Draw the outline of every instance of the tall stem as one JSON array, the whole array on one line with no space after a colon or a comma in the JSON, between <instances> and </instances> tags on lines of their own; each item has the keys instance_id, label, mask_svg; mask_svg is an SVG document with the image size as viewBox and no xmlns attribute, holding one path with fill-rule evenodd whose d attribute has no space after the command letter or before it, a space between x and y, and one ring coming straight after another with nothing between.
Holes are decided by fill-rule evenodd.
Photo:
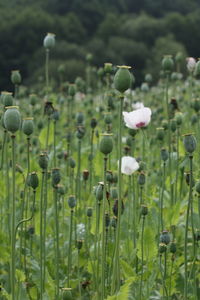
<instances>
[{"instance_id":1,"label":"tall stem","mask_svg":"<svg viewBox=\"0 0 200 300\"><path fill-rule=\"evenodd\" d=\"M11 221L11 294L12 300L15 300L15 262L16 258L15 247L16 238L15 240L15 209L16 211L15 204L15 169L16 165L15 158L15 135L13 135L11 136L12 142L12 202Z\"/></svg>"},{"instance_id":2,"label":"tall stem","mask_svg":"<svg viewBox=\"0 0 200 300\"><path fill-rule=\"evenodd\" d=\"M45 172L43 169L42 174L41 192L40 199L40 300L44 299L43 298L44 283L43 280L43 192L44 186Z\"/></svg>"},{"instance_id":3,"label":"tall stem","mask_svg":"<svg viewBox=\"0 0 200 300\"><path fill-rule=\"evenodd\" d=\"M142 299L142 290L143 274L143 269L144 253L144 243L143 239L144 233L144 229L145 217L143 214L142 219L142 226L141 241L141 271L140 286L140 300Z\"/></svg>"},{"instance_id":4,"label":"tall stem","mask_svg":"<svg viewBox=\"0 0 200 300\"><path fill-rule=\"evenodd\" d=\"M161 195L160 204L160 220L161 230L162 232L164 228L163 213L163 200L164 196L165 180L165 174L166 164L164 161L163 168L163 172L162 187Z\"/></svg>"},{"instance_id":5,"label":"tall stem","mask_svg":"<svg viewBox=\"0 0 200 300\"><path fill-rule=\"evenodd\" d=\"M71 252L72 240L73 224L73 213L74 213L73 209L71 209L70 222L70 227L69 242L68 258L68 287L70 286L70 282L71 266Z\"/></svg>"},{"instance_id":6,"label":"tall stem","mask_svg":"<svg viewBox=\"0 0 200 300\"><path fill-rule=\"evenodd\" d=\"M46 57L45 68L45 72L46 86L46 91L48 94L49 86L49 49L46 49Z\"/></svg>"},{"instance_id":7,"label":"tall stem","mask_svg":"<svg viewBox=\"0 0 200 300\"><path fill-rule=\"evenodd\" d=\"M59 216L58 213L57 196L57 187L55 187L54 190L54 202L55 220L55 231L56 243L55 252L56 270L56 277L55 275L56 281L56 287L55 298L59 299L59 225L58 220Z\"/></svg>"}]
</instances>

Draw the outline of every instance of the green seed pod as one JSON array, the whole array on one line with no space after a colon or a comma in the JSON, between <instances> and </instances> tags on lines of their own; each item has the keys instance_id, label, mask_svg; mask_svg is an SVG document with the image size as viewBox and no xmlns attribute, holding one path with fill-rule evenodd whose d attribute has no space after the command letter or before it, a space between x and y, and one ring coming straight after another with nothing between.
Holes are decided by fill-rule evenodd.
<instances>
[{"instance_id":1,"label":"green seed pod","mask_svg":"<svg viewBox=\"0 0 200 300\"><path fill-rule=\"evenodd\" d=\"M90 124L91 128L93 129L97 126L97 122L96 118L92 118Z\"/></svg>"},{"instance_id":2,"label":"green seed pod","mask_svg":"<svg viewBox=\"0 0 200 300\"><path fill-rule=\"evenodd\" d=\"M58 194L63 196L65 194L65 190L63 185L59 184L58 183L57 188Z\"/></svg>"},{"instance_id":3,"label":"green seed pod","mask_svg":"<svg viewBox=\"0 0 200 300\"><path fill-rule=\"evenodd\" d=\"M58 183L59 185L60 179L61 181L60 169L59 168L56 168L52 169L52 186L55 187Z\"/></svg>"},{"instance_id":4,"label":"green seed pod","mask_svg":"<svg viewBox=\"0 0 200 300\"><path fill-rule=\"evenodd\" d=\"M69 161L69 165L73 170L76 166L76 163L74 159L71 157L70 156L68 163Z\"/></svg>"},{"instance_id":5,"label":"green seed pod","mask_svg":"<svg viewBox=\"0 0 200 300\"><path fill-rule=\"evenodd\" d=\"M110 113L106 113L104 117L104 120L105 124L109 125L110 124L112 123L112 117Z\"/></svg>"},{"instance_id":6,"label":"green seed pod","mask_svg":"<svg viewBox=\"0 0 200 300\"><path fill-rule=\"evenodd\" d=\"M97 200L100 201L103 199L103 191L104 185L102 183L98 183L100 184L96 187L95 194Z\"/></svg>"},{"instance_id":7,"label":"green seed pod","mask_svg":"<svg viewBox=\"0 0 200 300\"><path fill-rule=\"evenodd\" d=\"M111 196L114 200L117 199L118 199L118 192L117 188L112 188L111 191Z\"/></svg>"},{"instance_id":8,"label":"green seed pod","mask_svg":"<svg viewBox=\"0 0 200 300\"><path fill-rule=\"evenodd\" d=\"M182 113L178 112L180 113L176 113L175 118L177 126L180 126L181 125L183 120L183 116Z\"/></svg>"},{"instance_id":9,"label":"green seed pod","mask_svg":"<svg viewBox=\"0 0 200 300\"><path fill-rule=\"evenodd\" d=\"M141 205L141 214L142 216L146 216L148 213L148 207L145 205Z\"/></svg>"},{"instance_id":10,"label":"green seed pod","mask_svg":"<svg viewBox=\"0 0 200 300\"><path fill-rule=\"evenodd\" d=\"M175 119L172 119L170 123L170 127L172 132L175 132L176 130L177 124Z\"/></svg>"},{"instance_id":11,"label":"green seed pod","mask_svg":"<svg viewBox=\"0 0 200 300\"><path fill-rule=\"evenodd\" d=\"M133 137L135 137L138 131L133 129L128 129L128 134Z\"/></svg>"},{"instance_id":12,"label":"green seed pod","mask_svg":"<svg viewBox=\"0 0 200 300\"><path fill-rule=\"evenodd\" d=\"M68 204L71 209L73 209L76 205L77 202L76 199L74 195L70 195L72 196L69 196L68 200Z\"/></svg>"},{"instance_id":13,"label":"green seed pod","mask_svg":"<svg viewBox=\"0 0 200 300\"><path fill-rule=\"evenodd\" d=\"M40 131L43 127L44 125L44 124L42 120L39 120L37 126Z\"/></svg>"},{"instance_id":14,"label":"green seed pod","mask_svg":"<svg viewBox=\"0 0 200 300\"><path fill-rule=\"evenodd\" d=\"M47 34L44 39L43 42L43 46L47 49L53 48L55 45L55 34L51 33L47 33Z\"/></svg>"},{"instance_id":15,"label":"green seed pod","mask_svg":"<svg viewBox=\"0 0 200 300\"><path fill-rule=\"evenodd\" d=\"M84 121L84 114L82 112L78 112L80 113L77 113L76 117L76 121L78 125L82 125Z\"/></svg>"},{"instance_id":16,"label":"green seed pod","mask_svg":"<svg viewBox=\"0 0 200 300\"><path fill-rule=\"evenodd\" d=\"M111 74L113 70L113 66L112 63L104 63L104 72L108 74Z\"/></svg>"},{"instance_id":17,"label":"green seed pod","mask_svg":"<svg viewBox=\"0 0 200 300\"><path fill-rule=\"evenodd\" d=\"M30 94L29 99L30 99L30 103L32 106L36 106L34 105L37 103L38 99L36 95L34 94Z\"/></svg>"},{"instance_id":18,"label":"green seed pod","mask_svg":"<svg viewBox=\"0 0 200 300\"><path fill-rule=\"evenodd\" d=\"M176 253L176 249L177 251L176 247L176 243L175 242L171 242L169 248L171 253L174 253L172 254Z\"/></svg>"},{"instance_id":19,"label":"green seed pod","mask_svg":"<svg viewBox=\"0 0 200 300\"><path fill-rule=\"evenodd\" d=\"M76 246L78 250L81 250L83 244L83 240L77 240L76 242Z\"/></svg>"},{"instance_id":20,"label":"green seed pod","mask_svg":"<svg viewBox=\"0 0 200 300\"><path fill-rule=\"evenodd\" d=\"M151 74L146 74L145 76L145 80L147 83L151 83L153 79Z\"/></svg>"},{"instance_id":21,"label":"green seed pod","mask_svg":"<svg viewBox=\"0 0 200 300\"><path fill-rule=\"evenodd\" d=\"M74 97L76 92L76 88L75 84L69 84L68 93L71 97Z\"/></svg>"},{"instance_id":22,"label":"green seed pod","mask_svg":"<svg viewBox=\"0 0 200 300\"><path fill-rule=\"evenodd\" d=\"M197 193L200 194L200 181L198 181L195 188Z\"/></svg>"},{"instance_id":23,"label":"green seed pod","mask_svg":"<svg viewBox=\"0 0 200 300\"><path fill-rule=\"evenodd\" d=\"M33 118L25 118L23 121L22 125L22 129L23 133L27 135L28 136L32 134L34 129L34 127Z\"/></svg>"},{"instance_id":24,"label":"green seed pod","mask_svg":"<svg viewBox=\"0 0 200 300\"><path fill-rule=\"evenodd\" d=\"M85 133L85 127L83 126L78 126L77 129L76 136L78 139L82 139L84 137Z\"/></svg>"},{"instance_id":25,"label":"green seed pod","mask_svg":"<svg viewBox=\"0 0 200 300\"><path fill-rule=\"evenodd\" d=\"M168 128L168 122L165 120L162 121L162 126L164 129L165 130L169 129Z\"/></svg>"},{"instance_id":26,"label":"green seed pod","mask_svg":"<svg viewBox=\"0 0 200 300\"><path fill-rule=\"evenodd\" d=\"M91 53L88 53L86 56L86 61L90 63L92 62L93 56Z\"/></svg>"},{"instance_id":27,"label":"green seed pod","mask_svg":"<svg viewBox=\"0 0 200 300\"><path fill-rule=\"evenodd\" d=\"M114 77L114 83L115 89L119 91L120 93L124 93L126 90L130 88L131 84L131 76L129 70L130 67L124 66L119 66L119 68Z\"/></svg>"},{"instance_id":28,"label":"green seed pod","mask_svg":"<svg viewBox=\"0 0 200 300\"><path fill-rule=\"evenodd\" d=\"M118 181L118 175L115 171L115 173L113 173L113 183L117 183Z\"/></svg>"},{"instance_id":29,"label":"green seed pod","mask_svg":"<svg viewBox=\"0 0 200 300\"><path fill-rule=\"evenodd\" d=\"M40 154L39 159L39 164L40 168L44 169L42 170L47 169L48 163L48 156L46 152L44 152Z\"/></svg>"},{"instance_id":30,"label":"green seed pod","mask_svg":"<svg viewBox=\"0 0 200 300\"><path fill-rule=\"evenodd\" d=\"M71 289L65 289L62 294L62 299L65 300L73 300L73 295L72 297Z\"/></svg>"},{"instance_id":31,"label":"green seed pod","mask_svg":"<svg viewBox=\"0 0 200 300\"><path fill-rule=\"evenodd\" d=\"M107 171L106 174L106 181L110 183L114 182L113 181L113 176L112 171Z\"/></svg>"},{"instance_id":32,"label":"green seed pod","mask_svg":"<svg viewBox=\"0 0 200 300\"><path fill-rule=\"evenodd\" d=\"M184 57L182 52L177 52L176 57L175 55L175 60L177 63L181 63L182 62Z\"/></svg>"},{"instance_id":33,"label":"green seed pod","mask_svg":"<svg viewBox=\"0 0 200 300\"><path fill-rule=\"evenodd\" d=\"M166 252L167 250L167 245L163 243L160 243L159 246L159 253L161 254Z\"/></svg>"},{"instance_id":34,"label":"green seed pod","mask_svg":"<svg viewBox=\"0 0 200 300\"><path fill-rule=\"evenodd\" d=\"M13 98L12 93L8 92L2 92L1 95L2 101L5 107L12 106L13 106L14 99Z\"/></svg>"},{"instance_id":35,"label":"green seed pod","mask_svg":"<svg viewBox=\"0 0 200 300\"><path fill-rule=\"evenodd\" d=\"M113 146L113 142L112 138L110 134L103 134L103 136L100 142L100 151L105 155L107 155L112 152Z\"/></svg>"},{"instance_id":36,"label":"green seed pod","mask_svg":"<svg viewBox=\"0 0 200 300\"><path fill-rule=\"evenodd\" d=\"M92 207L88 207L87 210L87 214L86 212L87 216L88 217L92 217L93 211Z\"/></svg>"},{"instance_id":37,"label":"green seed pod","mask_svg":"<svg viewBox=\"0 0 200 300\"><path fill-rule=\"evenodd\" d=\"M179 73L175 72L174 71L171 75L171 80L173 81L177 81L179 78Z\"/></svg>"},{"instance_id":38,"label":"green seed pod","mask_svg":"<svg viewBox=\"0 0 200 300\"><path fill-rule=\"evenodd\" d=\"M34 190L38 187L39 183L39 180L36 172L32 172L31 174L30 172L30 185Z\"/></svg>"},{"instance_id":39,"label":"green seed pod","mask_svg":"<svg viewBox=\"0 0 200 300\"><path fill-rule=\"evenodd\" d=\"M5 108L7 109L4 114L4 124L7 130L11 132L11 133L15 133L18 129L19 130L21 123L21 117L20 113L18 109L18 106L9 106Z\"/></svg>"},{"instance_id":40,"label":"green seed pod","mask_svg":"<svg viewBox=\"0 0 200 300\"><path fill-rule=\"evenodd\" d=\"M142 173L139 173L138 180L138 184L142 186L144 185L146 180L145 181L145 176L144 172L140 172Z\"/></svg>"},{"instance_id":41,"label":"green seed pod","mask_svg":"<svg viewBox=\"0 0 200 300\"><path fill-rule=\"evenodd\" d=\"M170 242L170 236L168 232L169 231L164 230L161 234L160 237L160 242L166 244L167 246Z\"/></svg>"},{"instance_id":42,"label":"green seed pod","mask_svg":"<svg viewBox=\"0 0 200 300\"><path fill-rule=\"evenodd\" d=\"M156 137L159 141L163 141L164 139L165 133L164 132L164 128L162 127L158 128L156 128L157 132Z\"/></svg>"},{"instance_id":43,"label":"green seed pod","mask_svg":"<svg viewBox=\"0 0 200 300\"><path fill-rule=\"evenodd\" d=\"M101 67L100 67L97 72L98 77L102 78L104 75L104 69Z\"/></svg>"},{"instance_id":44,"label":"green seed pod","mask_svg":"<svg viewBox=\"0 0 200 300\"><path fill-rule=\"evenodd\" d=\"M196 143L196 138L191 134L186 134L185 136L184 134L184 139L183 141L186 152L190 153L190 154L194 152L196 148L197 142Z\"/></svg>"},{"instance_id":45,"label":"green seed pod","mask_svg":"<svg viewBox=\"0 0 200 300\"><path fill-rule=\"evenodd\" d=\"M15 70L11 71L11 82L15 85L19 85L21 82L21 76L19 70Z\"/></svg>"},{"instance_id":46,"label":"green seed pod","mask_svg":"<svg viewBox=\"0 0 200 300\"><path fill-rule=\"evenodd\" d=\"M164 162L168 160L169 156L168 150L164 148L162 148L161 151L161 158Z\"/></svg>"},{"instance_id":47,"label":"green seed pod","mask_svg":"<svg viewBox=\"0 0 200 300\"><path fill-rule=\"evenodd\" d=\"M149 91L149 87L148 83L144 82L141 84L141 91L145 93L147 93Z\"/></svg>"},{"instance_id":48,"label":"green seed pod","mask_svg":"<svg viewBox=\"0 0 200 300\"><path fill-rule=\"evenodd\" d=\"M174 67L174 63L172 58L171 55L167 55L165 56L164 57L162 61L162 67L163 71L165 71L167 73L173 72L172 71Z\"/></svg>"}]
</instances>

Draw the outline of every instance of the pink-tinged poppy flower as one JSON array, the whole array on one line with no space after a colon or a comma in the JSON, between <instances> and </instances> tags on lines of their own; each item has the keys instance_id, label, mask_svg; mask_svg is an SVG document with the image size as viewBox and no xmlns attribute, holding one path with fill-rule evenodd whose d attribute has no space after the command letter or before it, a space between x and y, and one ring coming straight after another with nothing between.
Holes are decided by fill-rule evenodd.
<instances>
[{"instance_id":1,"label":"pink-tinged poppy flower","mask_svg":"<svg viewBox=\"0 0 200 300\"><path fill-rule=\"evenodd\" d=\"M196 64L196 60L192 57L188 57L187 60L187 68L189 72L193 72L195 68Z\"/></svg>"},{"instance_id":2,"label":"pink-tinged poppy flower","mask_svg":"<svg viewBox=\"0 0 200 300\"><path fill-rule=\"evenodd\" d=\"M144 127L146 127L149 123L151 119L151 109L147 107L143 107L143 108L138 109L128 113L129 112L123 112L123 118L124 116L125 125L129 128L134 129L138 130L137 129Z\"/></svg>"},{"instance_id":3,"label":"pink-tinged poppy flower","mask_svg":"<svg viewBox=\"0 0 200 300\"><path fill-rule=\"evenodd\" d=\"M122 156L121 165L121 173L126 175L130 175L132 174L139 169L139 165L135 158L134 158L130 156L124 156L123 158Z\"/></svg>"}]
</instances>

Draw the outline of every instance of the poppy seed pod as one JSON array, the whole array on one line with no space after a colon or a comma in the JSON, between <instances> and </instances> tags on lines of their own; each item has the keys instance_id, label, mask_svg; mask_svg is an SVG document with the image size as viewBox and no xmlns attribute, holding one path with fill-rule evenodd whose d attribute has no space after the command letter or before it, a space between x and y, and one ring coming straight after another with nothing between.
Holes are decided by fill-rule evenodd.
<instances>
[{"instance_id":1,"label":"poppy seed pod","mask_svg":"<svg viewBox=\"0 0 200 300\"><path fill-rule=\"evenodd\" d=\"M33 106L35 106L36 102L37 104L37 100L38 100L36 95L34 94L30 94L29 98L30 100L30 104Z\"/></svg>"},{"instance_id":2,"label":"poppy seed pod","mask_svg":"<svg viewBox=\"0 0 200 300\"><path fill-rule=\"evenodd\" d=\"M72 295L71 290L70 288L66 289L65 289L62 294L62 300L72 300L73 299Z\"/></svg>"},{"instance_id":3,"label":"poppy seed pod","mask_svg":"<svg viewBox=\"0 0 200 300\"><path fill-rule=\"evenodd\" d=\"M138 184L140 185L144 185L146 180L145 177L145 176L144 172L140 172L138 178Z\"/></svg>"},{"instance_id":4,"label":"poppy seed pod","mask_svg":"<svg viewBox=\"0 0 200 300\"><path fill-rule=\"evenodd\" d=\"M190 153L190 154L194 152L196 148L197 142L196 143L196 138L191 134L186 134L185 136L184 134L184 139L183 141L186 152Z\"/></svg>"},{"instance_id":5,"label":"poppy seed pod","mask_svg":"<svg viewBox=\"0 0 200 300\"><path fill-rule=\"evenodd\" d=\"M117 188L112 188L111 191L111 198L116 199L118 198L118 192Z\"/></svg>"},{"instance_id":6,"label":"poppy seed pod","mask_svg":"<svg viewBox=\"0 0 200 300\"><path fill-rule=\"evenodd\" d=\"M69 159L69 165L73 170L76 166L76 163L74 159L71 157Z\"/></svg>"},{"instance_id":7,"label":"poppy seed pod","mask_svg":"<svg viewBox=\"0 0 200 300\"><path fill-rule=\"evenodd\" d=\"M112 63L104 63L104 72L108 74L112 73L113 68L112 65L113 67Z\"/></svg>"},{"instance_id":8,"label":"poppy seed pod","mask_svg":"<svg viewBox=\"0 0 200 300\"><path fill-rule=\"evenodd\" d=\"M48 163L48 156L46 152L44 152L40 154L39 159L39 164L40 168L44 169L42 170L47 169Z\"/></svg>"},{"instance_id":9,"label":"poppy seed pod","mask_svg":"<svg viewBox=\"0 0 200 300\"><path fill-rule=\"evenodd\" d=\"M113 213L117 218L118 214L118 200L116 199L113 206L112 211L113 209ZM123 214L124 210L124 204L122 200L121 207L121 214Z\"/></svg>"},{"instance_id":10,"label":"poppy seed pod","mask_svg":"<svg viewBox=\"0 0 200 300\"><path fill-rule=\"evenodd\" d=\"M15 85L19 85L21 82L21 76L19 70L15 70L11 71L11 82Z\"/></svg>"},{"instance_id":11,"label":"poppy seed pod","mask_svg":"<svg viewBox=\"0 0 200 300\"><path fill-rule=\"evenodd\" d=\"M97 122L96 118L92 118L90 124L91 128L93 129L97 126Z\"/></svg>"},{"instance_id":12,"label":"poppy seed pod","mask_svg":"<svg viewBox=\"0 0 200 300\"><path fill-rule=\"evenodd\" d=\"M161 254L166 252L167 251L167 247L166 244L162 243L160 243L159 246L159 253Z\"/></svg>"},{"instance_id":13,"label":"poppy seed pod","mask_svg":"<svg viewBox=\"0 0 200 300\"><path fill-rule=\"evenodd\" d=\"M161 158L164 162L168 160L169 156L168 150L164 148L162 148L161 151Z\"/></svg>"},{"instance_id":14,"label":"poppy seed pod","mask_svg":"<svg viewBox=\"0 0 200 300\"><path fill-rule=\"evenodd\" d=\"M88 207L87 210L86 215L87 213L87 217L92 217L93 211L92 207Z\"/></svg>"},{"instance_id":15,"label":"poppy seed pod","mask_svg":"<svg viewBox=\"0 0 200 300\"><path fill-rule=\"evenodd\" d=\"M44 114L48 116L51 116L53 114L54 110L53 103L49 101L46 101L44 105Z\"/></svg>"},{"instance_id":16,"label":"poppy seed pod","mask_svg":"<svg viewBox=\"0 0 200 300\"><path fill-rule=\"evenodd\" d=\"M78 139L82 139L84 137L85 133L85 127L81 126L78 126L77 129L76 136Z\"/></svg>"},{"instance_id":17,"label":"poppy seed pod","mask_svg":"<svg viewBox=\"0 0 200 300\"><path fill-rule=\"evenodd\" d=\"M152 79L152 75L150 74L146 74L145 76L145 80L147 83L151 83L153 78Z\"/></svg>"},{"instance_id":18,"label":"poppy seed pod","mask_svg":"<svg viewBox=\"0 0 200 300\"><path fill-rule=\"evenodd\" d=\"M10 106L14 105L13 104L14 99L13 98L12 93L8 92L2 92L1 96L2 100L3 103L5 107Z\"/></svg>"},{"instance_id":19,"label":"poppy seed pod","mask_svg":"<svg viewBox=\"0 0 200 300\"><path fill-rule=\"evenodd\" d=\"M44 39L43 42L43 46L47 49L53 48L55 45L55 34L51 33L47 33L47 34Z\"/></svg>"},{"instance_id":20,"label":"poppy seed pod","mask_svg":"<svg viewBox=\"0 0 200 300\"><path fill-rule=\"evenodd\" d=\"M27 135L28 136L32 134L34 129L34 127L33 118L25 118L23 121L22 125L22 129L23 133Z\"/></svg>"},{"instance_id":21,"label":"poppy seed pod","mask_svg":"<svg viewBox=\"0 0 200 300\"><path fill-rule=\"evenodd\" d=\"M112 134L103 134L103 136L100 142L100 151L105 155L107 155L112 152L113 148L113 141L111 135Z\"/></svg>"},{"instance_id":22,"label":"poppy seed pod","mask_svg":"<svg viewBox=\"0 0 200 300\"><path fill-rule=\"evenodd\" d=\"M146 216L148 213L148 207L145 205L141 205L141 214L142 216Z\"/></svg>"},{"instance_id":23,"label":"poppy seed pod","mask_svg":"<svg viewBox=\"0 0 200 300\"><path fill-rule=\"evenodd\" d=\"M108 125L112 123L112 117L110 113L106 113L104 117L104 120L105 124L109 124Z\"/></svg>"},{"instance_id":24,"label":"poppy seed pod","mask_svg":"<svg viewBox=\"0 0 200 300\"><path fill-rule=\"evenodd\" d=\"M61 180L60 169L59 168L55 168L53 169L52 170L52 185L53 187L57 185L60 181Z\"/></svg>"},{"instance_id":25,"label":"poppy seed pod","mask_svg":"<svg viewBox=\"0 0 200 300\"><path fill-rule=\"evenodd\" d=\"M76 242L76 246L79 251L81 249L83 244L83 240L77 240Z\"/></svg>"},{"instance_id":26,"label":"poppy seed pod","mask_svg":"<svg viewBox=\"0 0 200 300\"><path fill-rule=\"evenodd\" d=\"M167 246L170 242L170 236L167 230L165 230L161 233L160 238L160 242L166 244Z\"/></svg>"},{"instance_id":27,"label":"poppy seed pod","mask_svg":"<svg viewBox=\"0 0 200 300\"><path fill-rule=\"evenodd\" d=\"M175 242L171 242L169 248L171 253L174 253L172 254L176 253L176 243Z\"/></svg>"},{"instance_id":28,"label":"poppy seed pod","mask_svg":"<svg viewBox=\"0 0 200 300\"><path fill-rule=\"evenodd\" d=\"M130 88L131 84L131 75L129 69L131 67L125 66L119 66L119 68L116 73L114 77L114 83L115 89L119 91L120 93L124 93L126 90Z\"/></svg>"},{"instance_id":29,"label":"poppy seed pod","mask_svg":"<svg viewBox=\"0 0 200 300\"><path fill-rule=\"evenodd\" d=\"M113 181L113 176L112 171L109 171L109 169L106 173L106 181L110 183L114 182Z\"/></svg>"},{"instance_id":30,"label":"poppy seed pod","mask_svg":"<svg viewBox=\"0 0 200 300\"><path fill-rule=\"evenodd\" d=\"M35 190L38 186L39 185L39 181L38 176L36 172L32 172L30 175L29 181L30 179L29 183L31 187Z\"/></svg>"},{"instance_id":31,"label":"poppy seed pod","mask_svg":"<svg viewBox=\"0 0 200 300\"><path fill-rule=\"evenodd\" d=\"M173 72L172 71L174 67L174 63L172 58L171 55L167 55L165 56L164 57L162 61L162 67L163 71L165 71L167 73Z\"/></svg>"},{"instance_id":32,"label":"poppy seed pod","mask_svg":"<svg viewBox=\"0 0 200 300\"><path fill-rule=\"evenodd\" d=\"M177 124L175 119L172 119L170 125L171 131L174 132L176 131Z\"/></svg>"},{"instance_id":33,"label":"poppy seed pod","mask_svg":"<svg viewBox=\"0 0 200 300\"><path fill-rule=\"evenodd\" d=\"M65 190L63 185L59 184L58 183L57 188L58 194L63 195L65 194Z\"/></svg>"},{"instance_id":34,"label":"poppy seed pod","mask_svg":"<svg viewBox=\"0 0 200 300\"><path fill-rule=\"evenodd\" d=\"M113 173L113 183L117 183L118 181L118 175L115 171L115 173Z\"/></svg>"},{"instance_id":35,"label":"poppy seed pod","mask_svg":"<svg viewBox=\"0 0 200 300\"><path fill-rule=\"evenodd\" d=\"M19 130L21 123L21 117L20 113L18 109L18 106L9 106L5 108L7 109L6 110L4 114L4 124L7 130L13 133L14 133L18 130Z\"/></svg>"},{"instance_id":36,"label":"poppy seed pod","mask_svg":"<svg viewBox=\"0 0 200 300\"><path fill-rule=\"evenodd\" d=\"M76 92L76 88L75 84L69 84L68 90L68 94L72 97L74 97Z\"/></svg>"},{"instance_id":37,"label":"poppy seed pod","mask_svg":"<svg viewBox=\"0 0 200 300\"><path fill-rule=\"evenodd\" d=\"M82 112L78 112L80 113L77 113L76 117L76 121L78 125L82 125L84 121L84 114Z\"/></svg>"},{"instance_id":38,"label":"poppy seed pod","mask_svg":"<svg viewBox=\"0 0 200 300\"><path fill-rule=\"evenodd\" d=\"M70 195L68 199L68 204L71 209L73 209L76 205L76 201L77 203L75 196L74 195Z\"/></svg>"},{"instance_id":39,"label":"poppy seed pod","mask_svg":"<svg viewBox=\"0 0 200 300\"><path fill-rule=\"evenodd\" d=\"M164 128L162 127L158 128L156 128L157 132L156 137L159 141L163 141L165 135L164 130Z\"/></svg>"},{"instance_id":40,"label":"poppy seed pod","mask_svg":"<svg viewBox=\"0 0 200 300\"><path fill-rule=\"evenodd\" d=\"M89 171L88 170L84 170L83 173L83 180L86 181L88 180L89 176Z\"/></svg>"},{"instance_id":41,"label":"poppy seed pod","mask_svg":"<svg viewBox=\"0 0 200 300\"><path fill-rule=\"evenodd\" d=\"M178 112L180 113L176 113L175 118L177 126L180 126L181 125L183 120L183 116L182 113Z\"/></svg>"},{"instance_id":42,"label":"poppy seed pod","mask_svg":"<svg viewBox=\"0 0 200 300\"><path fill-rule=\"evenodd\" d=\"M96 198L99 202L100 201L103 199L103 191L104 185L100 183L96 188L95 193Z\"/></svg>"}]
</instances>

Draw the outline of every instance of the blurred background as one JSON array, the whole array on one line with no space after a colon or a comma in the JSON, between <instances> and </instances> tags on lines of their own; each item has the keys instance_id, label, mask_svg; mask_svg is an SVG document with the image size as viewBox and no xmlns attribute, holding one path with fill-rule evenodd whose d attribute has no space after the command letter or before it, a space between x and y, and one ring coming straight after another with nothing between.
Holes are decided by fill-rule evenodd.
<instances>
[{"instance_id":1,"label":"blurred background","mask_svg":"<svg viewBox=\"0 0 200 300\"><path fill-rule=\"evenodd\" d=\"M44 72L45 51L43 47L43 39L48 31L56 34L56 45L50 53L51 59L50 71L55 78L59 77L58 69L62 68L63 76L66 81L73 82L76 76L85 76L86 56L89 52L93 54L92 64L97 67L103 66L104 62L111 62L115 64L126 64L132 66L136 80L136 85L140 84L143 80L145 72L152 73L155 82L159 77L161 57L165 54L175 55L179 51L185 56L199 57L200 35L200 0L195 0L65 0L0 0L0 39L1 43L0 54L0 90L11 90L10 79L10 71L18 68L21 72L24 84L33 84L43 78Z\"/></svg>"}]
</instances>

